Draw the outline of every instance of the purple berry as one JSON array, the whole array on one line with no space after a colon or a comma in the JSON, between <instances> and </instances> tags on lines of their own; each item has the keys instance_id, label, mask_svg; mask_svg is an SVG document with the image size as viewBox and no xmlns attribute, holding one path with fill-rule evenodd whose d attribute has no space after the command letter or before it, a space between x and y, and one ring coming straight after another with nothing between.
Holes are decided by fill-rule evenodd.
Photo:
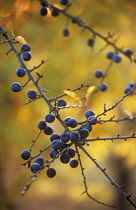
<instances>
[{"instance_id":1,"label":"purple berry","mask_svg":"<svg viewBox=\"0 0 136 210\"><path fill-rule=\"evenodd\" d=\"M26 70L23 68L18 68L16 71L16 75L19 77L24 77L26 74Z\"/></svg>"},{"instance_id":2,"label":"purple berry","mask_svg":"<svg viewBox=\"0 0 136 210\"><path fill-rule=\"evenodd\" d=\"M54 121L55 119L55 115L51 113L47 114L45 117L45 121L49 123L55 122Z\"/></svg>"},{"instance_id":3,"label":"purple berry","mask_svg":"<svg viewBox=\"0 0 136 210\"><path fill-rule=\"evenodd\" d=\"M37 163L33 163L30 167L31 172L34 173L38 172L40 169L40 165Z\"/></svg>"},{"instance_id":4,"label":"purple berry","mask_svg":"<svg viewBox=\"0 0 136 210\"><path fill-rule=\"evenodd\" d=\"M44 130L46 126L46 122L44 121L39 121L38 126L38 127L40 130Z\"/></svg>"},{"instance_id":5,"label":"purple berry","mask_svg":"<svg viewBox=\"0 0 136 210\"><path fill-rule=\"evenodd\" d=\"M37 94L35 90L31 90L27 92L27 95L29 99L35 99L37 96Z\"/></svg>"},{"instance_id":6,"label":"purple berry","mask_svg":"<svg viewBox=\"0 0 136 210\"><path fill-rule=\"evenodd\" d=\"M32 55L30 52L27 51L22 54L22 59L25 61L29 61L31 59Z\"/></svg>"},{"instance_id":7,"label":"purple berry","mask_svg":"<svg viewBox=\"0 0 136 210\"><path fill-rule=\"evenodd\" d=\"M22 159L27 160L30 158L31 154L29 150L25 150L21 152L21 155Z\"/></svg>"},{"instance_id":8,"label":"purple berry","mask_svg":"<svg viewBox=\"0 0 136 210\"><path fill-rule=\"evenodd\" d=\"M13 92L19 92L21 89L21 87L20 83L16 82L15 82L11 84L11 87L10 87Z\"/></svg>"},{"instance_id":9,"label":"purple berry","mask_svg":"<svg viewBox=\"0 0 136 210\"><path fill-rule=\"evenodd\" d=\"M69 163L72 168L76 168L78 165L78 160L76 159L71 159L70 162L71 163Z\"/></svg>"},{"instance_id":10,"label":"purple berry","mask_svg":"<svg viewBox=\"0 0 136 210\"><path fill-rule=\"evenodd\" d=\"M29 44L24 44L21 46L21 51L23 52L32 50L31 49L31 48Z\"/></svg>"},{"instance_id":11,"label":"purple berry","mask_svg":"<svg viewBox=\"0 0 136 210\"><path fill-rule=\"evenodd\" d=\"M56 170L53 168L49 168L46 172L46 173L49 178L53 178L56 174Z\"/></svg>"}]
</instances>

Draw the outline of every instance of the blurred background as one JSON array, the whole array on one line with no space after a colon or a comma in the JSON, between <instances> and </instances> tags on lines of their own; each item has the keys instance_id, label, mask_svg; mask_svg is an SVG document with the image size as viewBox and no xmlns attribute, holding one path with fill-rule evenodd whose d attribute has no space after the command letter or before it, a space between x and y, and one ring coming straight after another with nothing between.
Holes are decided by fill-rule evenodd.
<instances>
[{"instance_id":1,"label":"blurred background","mask_svg":"<svg viewBox=\"0 0 136 210\"><path fill-rule=\"evenodd\" d=\"M16 69L20 67L15 55L11 52L7 55L6 54L10 49L8 44L0 44L0 88L1 92L0 125L1 144L0 149L0 175L1 179L0 190L0 209L3 210L34 210L38 209L59 210L80 210L84 209L103 210L110 208L98 204L88 198L85 194L81 195L84 190L83 179L80 168L73 169L57 160L51 165L57 170L57 174L52 180L46 176L46 170L43 170L24 197L20 196L21 192L25 185L28 179L32 174L28 168L21 165L23 161L20 156L21 151L30 148L32 140L37 136L38 132L37 123L44 118L48 111L48 107L42 99L25 106L20 105L28 101L26 94L29 89L35 89L31 83L19 93L15 93L10 90L10 86L14 81L23 84L27 81L27 75L23 78L18 78L15 73ZM62 94L65 89L78 87L82 83L92 82L96 88L100 81L94 77L94 71L100 69L104 72L110 63L106 58L106 52L114 49L109 46L104 50L99 52L105 45L104 41L96 37L93 49L87 45L87 40L92 38L92 34L88 31L74 24L61 14L57 17L52 17L50 13L44 17L39 14L40 2L36 0L0 0L0 24L8 33L10 37L22 36L31 47L32 59L25 64L30 69L37 65L44 59L51 59L38 70L45 75L40 81L40 86L48 90L47 97L51 98ZM114 33L117 40L117 45L123 49L130 48L134 51L136 50L136 0L107 0L87 1L73 0L72 5L68 10L68 13L85 20L85 23L93 27L96 31L105 36L109 33ZM122 189L128 194L133 192L132 199L135 204L136 202L136 144L134 138L127 141L120 140L91 142L89 147L85 147L88 151L108 173L118 185L127 185ZM90 97L86 109L67 109L59 111L63 120L68 115L80 121L86 120L84 114L87 109L92 109L97 115L103 111L104 102L109 107L116 103L124 94L124 89L130 81L136 82L136 67L129 59L122 55L122 62L119 64L113 64L104 82L109 86L107 92L99 92ZM81 156L87 180L89 193L98 200L106 203L116 205L118 210L131 210L133 208L115 187L111 184L82 151ZM119 123L108 123L95 125L89 137L91 138L100 137L112 137L118 134L122 136L129 135L136 131L136 121L128 121ZM115 118L122 118L127 116L124 109L136 116L136 103L135 96L129 96L113 110L101 119L108 119L115 115ZM32 151L32 155L36 154L50 143L49 137L42 133L35 146ZM61 134L63 130L62 126L56 120L52 125L55 133ZM63 37L62 32L64 28L68 28L70 32L70 37ZM64 98L68 104L77 104L74 100L68 96ZM86 93L87 89L85 88L76 93L82 98ZM41 155L45 160L49 158L49 150ZM62 8L58 0L52 0L51 3ZM22 44L17 44L16 47L19 51ZM0 41L5 40L0 35ZM32 75L36 76L35 71Z\"/></svg>"}]
</instances>

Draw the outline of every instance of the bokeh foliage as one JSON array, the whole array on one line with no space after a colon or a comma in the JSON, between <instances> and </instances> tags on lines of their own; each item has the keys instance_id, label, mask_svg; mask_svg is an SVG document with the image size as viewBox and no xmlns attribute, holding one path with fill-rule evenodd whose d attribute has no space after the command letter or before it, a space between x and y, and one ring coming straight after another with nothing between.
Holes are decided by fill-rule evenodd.
<instances>
[{"instance_id":1,"label":"bokeh foliage","mask_svg":"<svg viewBox=\"0 0 136 210\"><path fill-rule=\"evenodd\" d=\"M19 106L23 103L28 100L26 94L27 90L35 88L30 83L21 93L11 93L10 86L12 82L17 81L23 84L25 79L19 78L15 75L15 71L19 66L18 62L13 53L6 54L9 49L8 43L0 46L0 57L1 67L0 71L1 101L1 113L0 124L1 142L0 153L1 161L0 165L1 169L1 184L0 188L1 194L1 209L29 209L31 205L33 210L41 207L43 209L82 209L98 209L99 207L85 196L80 196L83 190L83 184L80 169L73 170L66 165L60 164L58 159L53 165L57 171L57 175L53 180L46 177L43 171L39 177L39 181L35 182L25 198L21 198L20 193L29 175L31 175L30 171L20 165L22 161L20 157L21 151L30 147L31 141L37 135L38 131L37 125L38 121L43 119L48 110L44 102L40 100L26 106ZM62 15L56 18L51 16L50 13L44 18L39 15L40 2L36 1L11 0L9 1L0 0L0 24L11 36L23 36L31 46L33 57L28 63L28 67L32 68L34 65L38 65L42 59L50 59L39 71L44 73L44 78L40 81L40 85L48 90L47 97L54 97L62 93L67 88L73 89L83 83L93 82L97 87L98 81L94 76L94 71L97 69L105 70L110 62L105 57L106 51L114 48L109 46L99 54L99 50L106 44L97 37L96 42L93 50L87 44L87 40L93 36L90 33L73 24ZM74 0L68 12L85 20L87 24L93 26L96 30L105 35L109 32L116 34L118 46L126 48L129 47L135 50L136 46L135 38L136 34L136 1L110 0L87 1ZM135 191L136 185L134 177L136 173L136 162L135 158L136 152L136 145L134 139L127 142L104 142L90 143L88 150L98 161L102 165L107 168L110 174L119 184L123 184L123 178L119 176L122 172L118 168L119 161L122 166L122 171L128 175L127 180L127 191ZM104 93L98 93L90 97L87 108L93 110L98 114L102 112L104 101L109 107L122 97L124 89L130 81L136 81L136 69L135 64L130 62L127 58L123 56L123 60L121 64L114 64L105 80L109 87L108 91ZM82 153L82 157L88 181L88 185L91 194L100 200L111 203L115 200L120 200L119 194L88 159ZM135 129L135 121L133 122L123 122L115 124L114 123L95 126L91 134L91 138L99 136L104 137L113 136L118 134L123 135L130 135ZM133 97L127 97L124 102L111 112L107 114L106 118L116 115L118 117L126 117L124 110L127 110L136 115L135 107L136 103ZM79 120L84 120L84 109L69 109L60 111L64 119L67 116L75 117ZM35 152L49 144L49 138L42 134L33 152ZM67 26L70 31L70 37L64 38L61 31ZM56 122L53 124L55 132L63 132L62 127ZM67 96L68 104L77 104L74 100ZM78 92L79 95L84 96L86 89ZM52 1L52 3L60 7L58 0ZM47 151L43 158L49 158L49 154ZM21 44L17 44L17 49L20 49ZM106 208L101 206L101 210Z\"/></svg>"}]
</instances>

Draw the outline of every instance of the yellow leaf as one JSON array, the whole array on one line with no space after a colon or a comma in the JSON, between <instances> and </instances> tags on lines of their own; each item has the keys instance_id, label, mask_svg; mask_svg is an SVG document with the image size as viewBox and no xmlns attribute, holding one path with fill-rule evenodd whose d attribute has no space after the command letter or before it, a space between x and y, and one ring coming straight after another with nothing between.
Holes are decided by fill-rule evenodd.
<instances>
[{"instance_id":1,"label":"yellow leaf","mask_svg":"<svg viewBox=\"0 0 136 210\"><path fill-rule=\"evenodd\" d=\"M77 101L81 104L80 98L75 92L67 90L64 90L64 94L65 93L76 101Z\"/></svg>"},{"instance_id":2,"label":"yellow leaf","mask_svg":"<svg viewBox=\"0 0 136 210\"><path fill-rule=\"evenodd\" d=\"M133 117L132 113L126 110L123 111L128 115L126 116L130 117L128 118L132 120L133 118Z\"/></svg>"},{"instance_id":3,"label":"yellow leaf","mask_svg":"<svg viewBox=\"0 0 136 210\"><path fill-rule=\"evenodd\" d=\"M27 44L26 40L21 36L17 36L15 39L19 42L23 44Z\"/></svg>"},{"instance_id":4,"label":"yellow leaf","mask_svg":"<svg viewBox=\"0 0 136 210\"><path fill-rule=\"evenodd\" d=\"M86 106L90 95L94 92L95 88L95 86L92 86L88 88L86 94L85 98L86 100Z\"/></svg>"}]
</instances>

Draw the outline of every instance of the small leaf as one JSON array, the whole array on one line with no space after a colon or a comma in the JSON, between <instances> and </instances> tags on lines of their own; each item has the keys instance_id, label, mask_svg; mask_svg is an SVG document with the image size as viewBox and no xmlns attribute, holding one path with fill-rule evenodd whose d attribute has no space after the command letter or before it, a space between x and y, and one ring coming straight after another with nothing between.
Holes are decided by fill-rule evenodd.
<instances>
[{"instance_id":1,"label":"small leaf","mask_svg":"<svg viewBox=\"0 0 136 210\"><path fill-rule=\"evenodd\" d=\"M92 86L88 88L86 94L85 98L86 100L86 106L90 95L94 92L95 88L95 86Z\"/></svg>"},{"instance_id":2,"label":"small leaf","mask_svg":"<svg viewBox=\"0 0 136 210\"><path fill-rule=\"evenodd\" d=\"M15 39L19 42L23 44L27 44L26 40L21 36L17 36Z\"/></svg>"},{"instance_id":3,"label":"small leaf","mask_svg":"<svg viewBox=\"0 0 136 210\"><path fill-rule=\"evenodd\" d=\"M75 92L67 90L64 90L64 94L65 93L76 101L78 101L81 105L81 99L80 98Z\"/></svg>"},{"instance_id":4,"label":"small leaf","mask_svg":"<svg viewBox=\"0 0 136 210\"><path fill-rule=\"evenodd\" d=\"M123 111L128 115L126 116L130 117L128 118L132 120L133 118L133 117L132 113L126 110Z\"/></svg>"}]
</instances>

